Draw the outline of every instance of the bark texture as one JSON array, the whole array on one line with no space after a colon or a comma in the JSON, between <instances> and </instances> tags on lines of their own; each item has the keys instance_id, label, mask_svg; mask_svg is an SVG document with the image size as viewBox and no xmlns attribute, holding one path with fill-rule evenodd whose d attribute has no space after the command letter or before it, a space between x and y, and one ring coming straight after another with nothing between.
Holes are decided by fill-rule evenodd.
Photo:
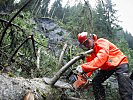
<instances>
[{"instance_id":1,"label":"bark texture","mask_svg":"<svg viewBox=\"0 0 133 100\"><path fill-rule=\"evenodd\" d=\"M1 74L0 77L0 100L24 100L24 98L29 92L33 94L35 98L35 100L53 100L51 99L56 97L52 97L56 95L53 95L56 90L57 93L58 89L53 88L52 89L49 85L45 84L43 78L26 79L25 79L21 77L14 78L4 74Z\"/></svg>"}]
</instances>

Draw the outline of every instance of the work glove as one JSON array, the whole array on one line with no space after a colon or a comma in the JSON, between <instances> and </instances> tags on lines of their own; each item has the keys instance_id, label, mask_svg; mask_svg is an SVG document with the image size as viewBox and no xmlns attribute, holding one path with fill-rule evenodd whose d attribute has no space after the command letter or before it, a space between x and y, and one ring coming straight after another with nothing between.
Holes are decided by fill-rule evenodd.
<instances>
[{"instance_id":1,"label":"work glove","mask_svg":"<svg viewBox=\"0 0 133 100\"><path fill-rule=\"evenodd\" d=\"M81 65L78 65L76 69L77 72L81 74L83 74L84 73L82 69Z\"/></svg>"}]
</instances>

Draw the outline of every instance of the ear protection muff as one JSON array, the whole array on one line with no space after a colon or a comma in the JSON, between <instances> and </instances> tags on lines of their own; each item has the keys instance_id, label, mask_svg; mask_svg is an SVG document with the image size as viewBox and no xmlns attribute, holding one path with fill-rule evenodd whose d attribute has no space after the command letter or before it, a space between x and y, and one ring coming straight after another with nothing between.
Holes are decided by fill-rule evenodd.
<instances>
[{"instance_id":1,"label":"ear protection muff","mask_svg":"<svg viewBox=\"0 0 133 100\"><path fill-rule=\"evenodd\" d=\"M97 35L95 34L90 34L90 36L95 42L97 39Z\"/></svg>"}]
</instances>

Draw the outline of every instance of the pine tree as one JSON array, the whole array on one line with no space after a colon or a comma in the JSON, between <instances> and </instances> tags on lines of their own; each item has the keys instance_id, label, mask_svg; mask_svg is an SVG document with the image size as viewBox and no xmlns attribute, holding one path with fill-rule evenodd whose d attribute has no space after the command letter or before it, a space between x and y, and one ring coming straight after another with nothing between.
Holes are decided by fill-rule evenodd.
<instances>
[{"instance_id":1,"label":"pine tree","mask_svg":"<svg viewBox=\"0 0 133 100\"><path fill-rule=\"evenodd\" d=\"M63 11L62 7L61 0L56 0L53 4L51 8L50 13L51 18L58 17L56 18L62 19L63 15L63 13L62 9Z\"/></svg>"},{"instance_id":2,"label":"pine tree","mask_svg":"<svg viewBox=\"0 0 133 100\"><path fill-rule=\"evenodd\" d=\"M44 16L48 16L48 6L50 2L50 0L43 0L42 3L42 7L40 13L41 11L41 16L43 17Z\"/></svg>"},{"instance_id":3,"label":"pine tree","mask_svg":"<svg viewBox=\"0 0 133 100\"><path fill-rule=\"evenodd\" d=\"M116 10L112 8L116 5L113 5L111 1L112 0L105 0L105 2L101 1L103 0L98 0L98 2L94 15L95 32L101 33L99 34L102 36L104 35L102 34L107 34L107 36L112 36L116 31L119 27L120 26L116 24L118 21L116 15L115 17L116 11Z\"/></svg>"},{"instance_id":4,"label":"pine tree","mask_svg":"<svg viewBox=\"0 0 133 100\"><path fill-rule=\"evenodd\" d=\"M14 5L15 7L14 2L16 0L0 0L0 12L10 12L14 10Z\"/></svg>"}]
</instances>

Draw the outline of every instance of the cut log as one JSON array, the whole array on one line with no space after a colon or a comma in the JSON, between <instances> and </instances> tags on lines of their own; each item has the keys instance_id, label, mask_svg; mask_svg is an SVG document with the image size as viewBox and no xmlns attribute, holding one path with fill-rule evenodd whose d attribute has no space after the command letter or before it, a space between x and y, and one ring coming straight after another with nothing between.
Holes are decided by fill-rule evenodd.
<instances>
[{"instance_id":1,"label":"cut log","mask_svg":"<svg viewBox=\"0 0 133 100\"><path fill-rule=\"evenodd\" d=\"M24 97L24 100L35 100L34 93L32 91L28 91Z\"/></svg>"}]
</instances>

